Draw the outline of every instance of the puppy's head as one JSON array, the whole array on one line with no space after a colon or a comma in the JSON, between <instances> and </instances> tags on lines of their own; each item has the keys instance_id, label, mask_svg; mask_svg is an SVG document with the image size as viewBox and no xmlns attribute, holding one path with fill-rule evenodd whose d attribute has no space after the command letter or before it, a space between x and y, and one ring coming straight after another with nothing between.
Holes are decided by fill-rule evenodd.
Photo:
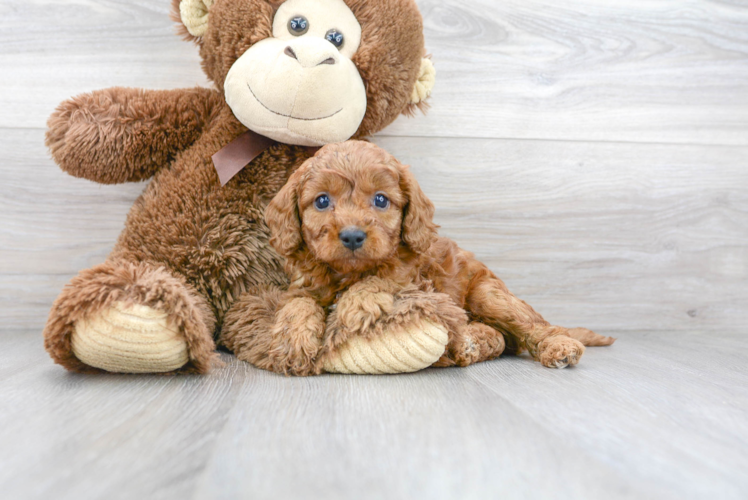
<instances>
[{"instance_id":1,"label":"puppy's head","mask_svg":"<svg viewBox=\"0 0 748 500\"><path fill-rule=\"evenodd\" d=\"M325 262L338 272L361 272L372 268L397 252L402 243L418 254L425 252L436 238L436 227L433 221L434 206L425 196L406 166L375 145L361 141L348 141L343 143L327 145L298 169L266 209L266 220L271 232L271 243L280 254L290 258L299 251L307 249L317 261Z\"/></svg>"}]
</instances>

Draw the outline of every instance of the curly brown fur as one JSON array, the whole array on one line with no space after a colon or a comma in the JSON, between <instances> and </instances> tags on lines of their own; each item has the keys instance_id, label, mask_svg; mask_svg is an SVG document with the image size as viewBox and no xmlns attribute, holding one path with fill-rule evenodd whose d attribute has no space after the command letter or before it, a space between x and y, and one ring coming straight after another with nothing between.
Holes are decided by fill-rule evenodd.
<instances>
[{"instance_id":1,"label":"curly brown fur","mask_svg":"<svg viewBox=\"0 0 748 500\"><path fill-rule=\"evenodd\" d=\"M377 276L371 276L356 284L363 287L353 286L346 290L328 316L325 337L325 353L331 352L355 335L369 338L380 335L398 325L408 325L418 321L427 320L444 325L451 332L458 332L467 322L466 312L455 304L448 295L436 292L426 282L419 286L412 284L400 286L392 282L388 283ZM379 311L371 305L374 300L379 301ZM356 310L357 305L363 306L365 311ZM295 291L293 286L289 292Z\"/></svg>"},{"instance_id":2,"label":"curly brown fur","mask_svg":"<svg viewBox=\"0 0 748 500\"><path fill-rule=\"evenodd\" d=\"M135 264L121 261L110 261L83 271L68 284L53 305L45 330L45 347L55 361L69 370L84 372L100 372L101 370L87 366L77 359L72 352L71 337L75 322L86 316L100 311L116 302L121 302L126 306L134 304L144 305L167 312L171 323L182 332L189 348L190 362L178 371L186 373L206 373L217 359L212 334L214 327L214 317L205 299L183 280L172 275L164 268L142 263Z\"/></svg>"},{"instance_id":3,"label":"curly brown fur","mask_svg":"<svg viewBox=\"0 0 748 500\"><path fill-rule=\"evenodd\" d=\"M480 361L493 359L500 356L505 350L505 338L500 332L485 324L474 321L460 325L457 329L453 330L451 340L443 357L433 365L437 367L458 366L466 366Z\"/></svg>"},{"instance_id":4,"label":"curly brown fur","mask_svg":"<svg viewBox=\"0 0 748 500\"><path fill-rule=\"evenodd\" d=\"M315 375L321 373L326 356L330 355L353 336L369 338L426 320L444 325L450 331L461 331L462 326L467 324L467 315L463 309L455 305L448 295L435 292L427 286L421 288L414 286L396 287L373 276L358 283L346 291L334 307L323 309L307 291L294 287L284 291L276 287L261 287L241 296L225 318L224 331L221 341L240 358L260 368L288 375Z\"/></svg>"},{"instance_id":5,"label":"curly brown fur","mask_svg":"<svg viewBox=\"0 0 748 500\"><path fill-rule=\"evenodd\" d=\"M316 362L322 343L325 326L325 314L321 307L312 299L301 294L288 293L272 287L262 287L241 296L236 305L225 317L226 332L222 338L222 344L234 351L239 358L260 368L280 373L298 375L310 375L320 373Z\"/></svg>"},{"instance_id":6,"label":"curly brown fur","mask_svg":"<svg viewBox=\"0 0 748 500\"><path fill-rule=\"evenodd\" d=\"M47 146L62 169L72 175L105 184L140 181L152 177L158 169L174 160L177 153L194 143L210 120L222 98L218 92L206 89L147 91L140 89L116 87L81 95L61 104L48 120Z\"/></svg>"},{"instance_id":7,"label":"curly brown fur","mask_svg":"<svg viewBox=\"0 0 748 500\"><path fill-rule=\"evenodd\" d=\"M386 294L401 294L411 290L435 291L468 312L460 322L444 303L433 311L438 314L444 309L451 318L443 322L450 326L450 345L438 366L465 365L499 356L507 345L514 352L524 349L546 366L557 367L576 364L584 351L583 344L569 335L574 333L589 344L608 345L614 341L584 329L568 330L548 323L526 303L516 298L488 268L449 239L439 238L433 220L434 207L421 190L409 170L380 148L366 142L350 141L324 147L296 171L267 208L266 219L272 233L271 242L287 259L286 268L292 279L291 290L304 290L326 308L339 299L333 317L329 348L344 341L335 337L337 331L359 334L382 327L380 317L393 317L393 302ZM359 230L365 240L358 246L346 243L344 231ZM384 195L389 200L386 207L377 205L377 195Z\"/></svg>"},{"instance_id":8,"label":"curly brown fur","mask_svg":"<svg viewBox=\"0 0 748 500\"><path fill-rule=\"evenodd\" d=\"M263 219L264 208L293 172L311 154L307 148L279 143L261 154L222 188L210 156L248 130L234 116L220 90L230 67L251 46L268 36L278 1L254 0L216 1L211 8L208 31L200 38L187 36L198 44L204 70L217 89L150 90L113 88L85 94L62 103L50 118L46 141L55 161L71 175L107 184L152 179L129 213L124 229L109 260L127 268L162 267L177 280L186 284L201 305L196 312L205 326L183 333L201 336L199 352L190 354L197 359L206 358L200 346L212 346L214 329L220 331L223 319L238 297L259 285L287 285L281 259L268 243L269 231ZM421 17L413 0L346 0L362 26L364 41L354 59L367 90L367 112L355 136L362 137L381 130L406 109L424 50ZM95 300L91 297L109 297L110 286L97 278L101 268L83 272L63 293L53 309L45 335L50 354L72 371L89 369L73 356L68 340L70 326L83 315L93 313L109 299ZM132 300L147 303L149 281ZM231 324L223 330L227 338L235 337ZM200 372L207 368L207 361L199 361ZM177 306L166 300L164 307Z\"/></svg>"}]
</instances>

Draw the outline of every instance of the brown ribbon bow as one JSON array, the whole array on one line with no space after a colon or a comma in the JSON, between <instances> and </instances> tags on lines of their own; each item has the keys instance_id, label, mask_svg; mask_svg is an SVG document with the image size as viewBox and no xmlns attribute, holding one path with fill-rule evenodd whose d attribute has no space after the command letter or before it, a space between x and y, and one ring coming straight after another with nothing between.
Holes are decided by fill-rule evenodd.
<instances>
[{"instance_id":1,"label":"brown ribbon bow","mask_svg":"<svg viewBox=\"0 0 748 500\"><path fill-rule=\"evenodd\" d=\"M249 130L235 139L212 156L213 163L218 174L221 186L225 186L231 179L253 160L263 152L277 142Z\"/></svg>"},{"instance_id":2,"label":"brown ribbon bow","mask_svg":"<svg viewBox=\"0 0 748 500\"><path fill-rule=\"evenodd\" d=\"M263 152L278 142L249 130L235 139L212 156L213 163L218 174L221 186L225 186L229 181L252 161ZM313 156L320 148L318 147L306 147Z\"/></svg>"}]
</instances>

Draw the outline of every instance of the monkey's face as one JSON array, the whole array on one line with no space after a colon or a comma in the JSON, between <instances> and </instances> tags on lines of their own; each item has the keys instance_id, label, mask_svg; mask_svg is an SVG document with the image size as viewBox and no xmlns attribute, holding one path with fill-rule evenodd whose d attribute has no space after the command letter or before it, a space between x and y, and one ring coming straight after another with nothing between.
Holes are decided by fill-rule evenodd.
<instances>
[{"instance_id":1,"label":"monkey's face","mask_svg":"<svg viewBox=\"0 0 748 500\"><path fill-rule=\"evenodd\" d=\"M421 17L414 0L172 0L187 34L199 44L204 68L209 77L224 91L226 100L237 119L253 131L287 144L317 146L369 135L382 129L402 113L411 113L426 97L433 82L433 65L423 57L424 51Z\"/></svg>"},{"instance_id":2,"label":"monkey's face","mask_svg":"<svg viewBox=\"0 0 748 500\"><path fill-rule=\"evenodd\" d=\"M367 107L366 91L361 77L351 58L358 50L361 40L361 27L353 13L342 0L287 0L275 13L272 25L272 36L255 44L234 63L228 74L224 85L226 100L237 118L246 126L256 132L281 142L309 146L318 146L333 142L343 141L353 136L361 123Z\"/></svg>"}]
</instances>

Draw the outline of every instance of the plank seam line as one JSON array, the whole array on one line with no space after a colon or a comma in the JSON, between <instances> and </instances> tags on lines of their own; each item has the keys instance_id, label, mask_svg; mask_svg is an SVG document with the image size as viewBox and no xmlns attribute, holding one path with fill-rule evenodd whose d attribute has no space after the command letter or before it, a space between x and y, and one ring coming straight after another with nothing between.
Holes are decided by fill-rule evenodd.
<instances>
[{"instance_id":1,"label":"plank seam line","mask_svg":"<svg viewBox=\"0 0 748 500\"><path fill-rule=\"evenodd\" d=\"M373 138L417 139L456 140L509 141L538 142L552 143L605 144L640 145L694 147L730 148L739 149L748 149L748 144L707 143L695 142L640 141L593 140L581 139L543 138L505 137L450 136L426 135L407 135L375 134ZM47 131L46 127L16 127L0 126L0 130L7 131Z\"/></svg>"},{"instance_id":2,"label":"plank seam line","mask_svg":"<svg viewBox=\"0 0 748 500\"><path fill-rule=\"evenodd\" d=\"M572 139L546 138L499 137L446 136L429 136L407 135L375 134L373 138L428 139L433 139L450 140L457 139L461 140L506 141L543 142L573 143L590 144L588 143L609 144L666 146L695 147L714 147L725 148L748 149L748 144L705 143L689 142L644 141L627 141Z\"/></svg>"}]
</instances>

